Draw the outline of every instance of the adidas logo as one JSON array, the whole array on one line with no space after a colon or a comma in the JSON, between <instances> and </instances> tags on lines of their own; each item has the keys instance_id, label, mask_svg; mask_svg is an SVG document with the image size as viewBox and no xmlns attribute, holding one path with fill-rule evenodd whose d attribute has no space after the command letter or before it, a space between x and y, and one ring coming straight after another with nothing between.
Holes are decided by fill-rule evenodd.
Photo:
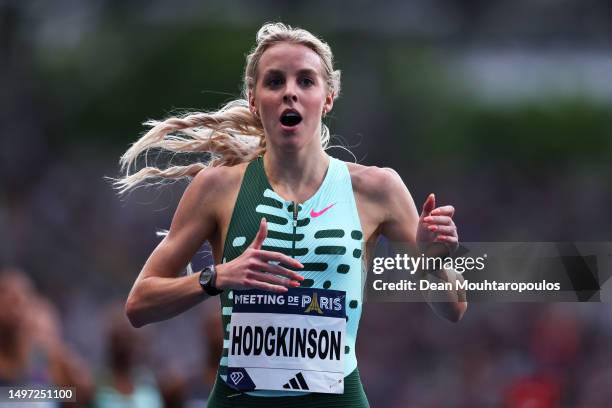
<instances>
[{"instance_id":1,"label":"adidas logo","mask_svg":"<svg viewBox=\"0 0 612 408\"><path fill-rule=\"evenodd\" d=\"M230 378L235 385L239 385L238 384L244 377L244 375L240 372L233 372L230 374Z\"/></svg>"},{"instance_id":2,"label":"adidas logo","mask_svg":"<svg viewBox=\"0 0 612 408\"><path fill-rule=\"evenodd\" d=\"M305 390L309 390L309 388L302 374L303 373L297 373L295 377L291 378L288 383L284 384L283 387L284 389Z\"/></svg>"}]
</instances>

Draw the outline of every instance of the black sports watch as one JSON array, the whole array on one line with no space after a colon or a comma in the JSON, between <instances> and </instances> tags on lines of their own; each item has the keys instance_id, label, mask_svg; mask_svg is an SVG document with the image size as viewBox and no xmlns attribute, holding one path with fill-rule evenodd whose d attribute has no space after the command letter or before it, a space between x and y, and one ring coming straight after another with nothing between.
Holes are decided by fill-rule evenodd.
<instances>
[{"instance_id":1,"label":"black sports watch","mask_svg":"<svg viewBox=\"0 0 612 408\"><path fill-rule=\"evenodd\" d=\"M223 290L220 290L215 287L214 286L216 276L216 272L214 266L215 265L211 265L206 267L200 272L199 281L200 285L205 293L211 296L215 296L223 292Z\"/></svg>"}]
</instances>

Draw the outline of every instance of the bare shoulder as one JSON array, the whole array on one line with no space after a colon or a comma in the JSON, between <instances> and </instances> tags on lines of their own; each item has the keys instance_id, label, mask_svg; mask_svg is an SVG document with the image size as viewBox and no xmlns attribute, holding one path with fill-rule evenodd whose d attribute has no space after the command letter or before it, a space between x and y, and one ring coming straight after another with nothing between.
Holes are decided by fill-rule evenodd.
<instances>
[{"instance_id":1,"label":"bare shoulder","mask_svg":"<svg viewBox=\"0 0 612 408\"><path fill-rule=\"evenodd\" d=\"M358 204L363 210L364 217L367 221L376 225L376 234L381 234L394 241L401 242L415 242L416 236L416 228L418 221L418 214L412 197L408 189L397 172L390 168L381 168L374 166L363 166L348 163L349 171L357 201L361 201L362 205Z\"/></svg>"},{"instance_id":2,"label":"bare shoulder","mask_svg":"<svg viewBox=\"0 0 612 408\"><path fill-rule=\"evenodd\" d=\"M385 222L389 220L396 206L395 199L397 189L402 188L403 184L400 177L397 172L389 168L383 168L375 166L368 166L347 162L348 168L364 234L368 242L376 242L378 235L382 232L381 228Z\"/></svg>"},{"instance_id":3,"label":"bare shoulder","mask_svg":"<svg viewBox=\"0 0 612 408\"><path fill-rule=\"evenodd\" d=\"M354 191L361 196L374 199L379 200L392 194L394 190L403 186L403 181L396 171L388 167L368 166L347 162L348 167Z\"/></svg>"},{"instance_id":4,"label":"bare shoulder","mask_svg":"<svg viewBox=\"0 0 612 408\"><path fill-rule=\"evenodd\" d=\"M201 217L208 217L214 214L218 216L224 213L224 208L236 199L247 163L243 163L230 167L225 166L211 167L206 168L198 172L185 191L178 208L185 207L191 211L195 210Z\"/></svg>"},{"instance_id":5,"label":"bare shoulder","mask_svg":"<svg viewBox=\"0 0 612 408\"><path fill-rule=\"evenodd\" d=\"M248 163L242 163L231 167L227 166L209 167L202 170L195 176L191 183L198 193L209 195L212 193L217 193L230 192L238 186L239 186Z\"/></svg>"}]
</instances>

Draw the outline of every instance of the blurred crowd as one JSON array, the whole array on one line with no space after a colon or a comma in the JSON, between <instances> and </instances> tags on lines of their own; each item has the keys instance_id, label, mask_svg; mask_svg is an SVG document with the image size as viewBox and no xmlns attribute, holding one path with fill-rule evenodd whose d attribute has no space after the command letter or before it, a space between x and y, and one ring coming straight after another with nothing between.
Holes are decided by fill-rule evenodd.
<instances>
[{"instance_id":1,"label":"blurred crowd","mask_svg":"<svg viewBox=\"0 0 612 408\"><path fill-rule=\"evenodd\" d=\"M612 390L604 384L612 384L612 373L610 343L612 339L612 322L606 317L612 310L609 304L537 304L523 303L505 304L471 303L462 322L455 324L447 323L433 316L424 304L368 304L360 330L361 341L358 347L358 357L367 393L376 406L387 407L498 407L604 407L612 405ZM386 335L370 336L372 332Z\"/></svg>"},{"instance_id":2,"label":"blurred crowd","mask_svg":"<svg viewBox=\"0 0 612 408\"><path fill-rule=\"evenodd\" d=\"M43 390L45 386L74 387L76 401L56 404L48 403L44 406L91 407L124 407L139 408L205 406L206 399L214 383L218 361L221 357L222 329L220 315L213 313L207 313L201 317L198 328L191 334L198 337L203 353L195 353L206 357L194 363L197 368L193 373L176 370L171 363L150 352L149 343L155 341L153 331L133 329L125 315L123 303L112 302L101 306L97 316L90 316L99 326L92 335L102 337L103 353L102 365L96 366L88 354L79 354L66 336L62 319L56 306L35 287L31 279L21 270L14 268L0 269L0 386L20 387L30 385Z\"/></svg>"},{"instance_id":3,"label":"blurred crowd","mask_svg":"<svg viewBox=\"0 0 612 408\"><path fill-rule=\"evenodd\" d=\"M77 386L77 406L204 406L221 353L220 309L213 299L177 318L136 330L130 327L123 312L123 302L144 261L158 241L155 231L167 227L184 184L134 193L125 199L118 198L101 175L114 173L115 154L82 149L63 156L49 156L42 175L25 168L22 182L6 184L1 198L0 222L5 233L0 250L4 264L22 267L2 270L0 297L0 375L3 384L19 384L30 381ZM471 303L462 322L453 325L436 317L426 305L412 303L392 304L365 303L356 354L366 391L373 407L507 406L511 407L612 406L612 359L610 347L612 339L611 309L608 304L511 304ZM604 238L610 219L601 219L611 200L611 192L586 173L576 172L563 178L541 172L535 182L524 172L495 169L475 175L463 174L420 176L415 167L400 170L415 197L430 186L443 186L437 196L455 205L460 236L465 240L556 239L577 237ZM211 257L203 250L193 259L195 271ZM571 205L554 205L563 197L583 197ZM548 209L546 213L526 210L525 201ZM499 182L499 176L512 181L513 190ZM490 211L475 203L497 203ZM548 223L553 218L564 222Z\"/></svg>"},{"instance_id":4,"label":"blurred crowd","mask_svg":"<svg viewBox=\"0 0 612 408\"><path fill-rule=\"evenodd\" d=\"M305 3L276 2L235 4L223 0L186 2L184 8L159 0L151 2L29 2L0 0L0 316L0 386L29 383L76 386L77 401L70 406L204 407L221 353L222 333L218 300L211 300L171 320L133 330L123 313L123 303L144 261L159 241L155 231L167 228L185 183L118 196L104 176L116 177L118 157L143 129L139 123L149 118L161 119L177 111L211 109L237 93L244 58L262 21L282 20L314 30L331 43L343 76L343 94L327 121L333 133L342 136L361 164L391 167L399 172L418 206L433 191L441 205L452 204L462 242L537 241L610 241L612 197L611 71L612 3L603 1L538 1L380 2L370 9L320 1L306 12ZM606 303L528 304L471 303L462 322L454 325L436 317L427 305L415 303L365 303L356 351L364 386L373 407L601 407L612 406L612 308ZM194 270L211 261L205 248L193 258ZM330 154L348 161L353 158L334 148Z\"/></svg>"},{"instance_id":5,"label":"blurred crowd","mask_svg":"<svg viewBox=\"0 0 612 408\"><path fill-rule=\"evenodd\" d=\"M364 309L357 350L362 380L373 407L472 407L476 406L537 407L577 406L600 407L612 405L612 371L611 362L612 322L608 317L612 309L608 304L585 303L529 304L524 303L504 304L472 303L464 319L458 324L449 323L435 316L427 305L416 303L368 303ZM5 268L0 271L0 387L30 384L76 387L76 402L62 405L80 407L205 407L207 397L214 383L222 346L222 331L218 301L214 299L172 322L160 323L140 329L132 328L125 315L122 301L91 306L92 312L87 318L95 322L93 332L67 334L65 320L52 301L39 291L27 274L17 268ZM79 337L100 337L100 351L91 347L82 354L75 345ZM94 356L99 352L103 357L98 363Z\"/></svg>"}]
</instances>

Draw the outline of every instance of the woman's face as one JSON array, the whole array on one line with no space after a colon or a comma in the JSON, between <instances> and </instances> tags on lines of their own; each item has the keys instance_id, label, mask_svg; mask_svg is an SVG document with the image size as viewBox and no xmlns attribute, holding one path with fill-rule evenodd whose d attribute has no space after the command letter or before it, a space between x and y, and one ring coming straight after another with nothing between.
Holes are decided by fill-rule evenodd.
<instances>
[{"instance_id":1,"label":"woman's face","mask_svg":"<svg viewBox=\"0 0 612 408\"><path fill-rule=\"evenodd\" d=\"M320 144L321 118L324 112L329 112L333 104L333 94L329 91L325 80L323 64L319 56L311 49L303 45L287 43L279 43L266 50L261 57L258 68L255 89L249 96L250 109L259 116L263 125L268 145L275 145L285 149L296 150L314 141Z\"/></svg>"}]
</instances>

